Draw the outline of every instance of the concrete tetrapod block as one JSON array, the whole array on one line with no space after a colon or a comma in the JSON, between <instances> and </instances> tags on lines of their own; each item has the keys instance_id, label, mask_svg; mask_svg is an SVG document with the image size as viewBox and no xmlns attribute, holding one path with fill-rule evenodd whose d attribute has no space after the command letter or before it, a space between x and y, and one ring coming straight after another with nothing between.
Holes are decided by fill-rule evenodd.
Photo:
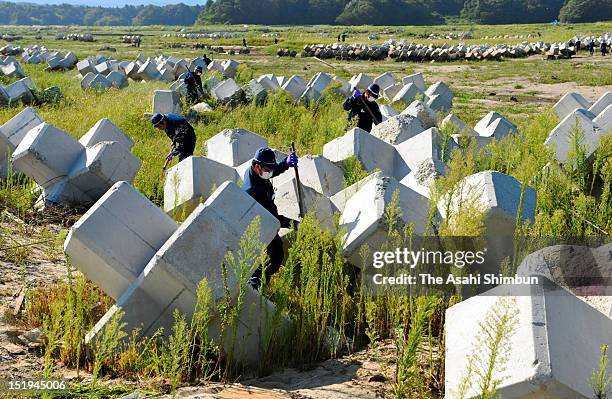
<instances>
[{"instance_id":1,"label":"concrete tetrapod block","mask_svg":"<svg viewBox=\"0 0 612 399\"><path fill-rule=\"evenodd\" d=\"M578 93L572 92L568 92L553 106L553 110L559 118L561 120L571 113L577 108L587 110L592 106L583 96Z\"/></svg>"},{"instance_id":2,"label":"concrete tetrapod block","mask_svg":"<svg viewBox=\"0 0 612 399\"><path fill-rule=\"evenodd\" d=\"M231 102L232 100L236 101L240 99L243 95L243 91L234 80L230 78L222 81L212 88L211 92L212 96L220 102L223 103Z\"/></svg>"},{"instance_id":3,"label":"concrete tetrapod block","mask_svg":"<svg viewBox=\"0 0 612 399\"><path fill-rule=\"evenodd\" d=\"M75 139L67 133L46 123L41 123L27 133L12 155L13 166L18 171L34 179L39 186L46 188L68 175L70 170L85 148Z\"/></svg>"},{"instance_id":4,"label":"concrete tetrapod block","mask_svg":"<svg viewBox=\"0 0 612 399\"><path fill-rule=\"evenodd\" d=\"M31 89L24 81L20 80L3 87L11 103L15 103L19 101L23 102L25 104L29 104L34 101L34 97L32 93Z\"/></svg>"},{"instance_id":5,"label":"concrete tetrapod block","mask_svg":"<svg viewBox=\"0 0 612 399\"><path fill-rule=\"evenodd\" d=\"M9 149L11 153L20 143L29 131L43 122L41 118L32 107L27 107L12 118L0 126L0 133L8 142L11 147ZM5 148L2 148L2 154L6 154Z\"/></svg>"},{"instance_id":6,"label":"concrete tetrapod block","mask_svg":"<svg viewBox=\"0 0 612 399\"><path fill-rule=\"evenodd\" d=\"M431 99L436 95L438 96L435 107L428 103L429 106L436 111L451 110L454 96L451 90L445 83L441 82L437 82L432 85L425 91L425 95Z\"/></svg>"},{"instance_id":7,"label":"concrete tetrapod block","mask_svg":"<svg viewBox=\"0 0 612 399\"><path fill-rule=\"evenodd\" d=\"M282 85L282 89L286 91L292 97L294 101L298 101L306 89L306 86L301 78L295 75L293 75Z\"/></svg>"},{"instance_id":8,"label":"concrete tetrapod block","mask_svg":"<svg viewBox=\"0 0 612 399\"><path fill-rule=\"evenodd\" d=\"M351 92L355 90L356 89L358 89L363 92L364 91L372 84L374 83L374 82L371 77L365 74L361 73L360 74L353 76L349 82L351 86Z\"/></svg>"},{"instance_id":9,"label":"concrete tetrapod block","mask_svg":"<svg viewBox=\"0 0 612 399\"><path fill-rule=\"evenodd\" d=\"M347 201L368 181L373 178L377 176L383 174L380 172L376 172L371 174L359 181L355 183L350 186L345 188L333 195L334 196L329 197L336 209L341 213L342 213L345 207Z\"/></svg>"},{"instance_id":10,"label":"concrete tetrapod block","mask_svg":"<svg viewBox=\"0 0 612 399\"><path fill-rule=\"evenodd\" d=\"M397 153L406 164L410 170L416 170L419 165L424 161L429 158L440 161L443 159L449 159L452 151L455 147L455 142L450 139L445 149L446 154L442 153L443 149L443 145L439 131L435 128L430 128L407 140L395 146ZM396 176L402 175L396 169Z\"/></svg>"},{"instance_id":11,"label":"concrete tetrapod block","mask_svg":"<svg viewBox=\"0 0 612 399\"><path fill-rule=\"evenodd\" d=\"M395 97L404 86L403 84L399 83L389 86L383 90L383 97L388 101L386 102L392 103Z\"/></svg>"},{"instance_id":12,"label":"concrete tetrapod block","mask_svg":"<svg viewBox=\"0 0 612 399\"><path fill-rule=\"evenodd\" d=\"M146 265L168 238L177 230L178 226L174 221L127 182L118 182L99 199L71 228L64 244L64 251L74 266L112 298L117 300L134 280L138 277Z\"/></svg>"},{"instance_id":13,"label":"concrete tetrapod block","mask_svg":"<svg viewBox=\"0 0 612 399\"><path fill-rule=\"evenodd\" d=\"M73 166L68 176L69 181L94 202L99 198L111 187L118 181L124 181L131 182L137 174L141 165L141 161L132 154L128 148L118 142L112 141L103 141L86 148Z\"/></svg>"},{"instance_id":14,"label":"concrete tetrapod block","mask_svg":"<svg viewBox=\"0 0 612 399\"><path fill-rule=\"evenodd\" d=\"M170 334L174 323L172 314L175 308L190 319L195 309L197 286L206 277L215 304L225 297L226 288L221 268L227 253L238 251L241 237L251 223L258 217L260 221L259 243L266 246L277 233L280 225L277 219L234 183L226 182L218 188L206 203L200 205L161 247L138 277L88 335L89 339L102 329L105 322L120 308L125 312L126 331L130 334L133 329L141 327L141 334L145 336L152 334L163 326L165 334ZM263 298L265 309L256 309L254 316L245 318L241 312L239 334L234 351L235 358L249 365L257 364L262 337L259 328L265 310L273 310L272 305ZM236 295L239 285L246 284L230 269L227 275L227 288L232 296ZM217 319L209 331L211 338L219 342ZM247 300L253 300L253 296L247 293ZM255 323L247 325L250 320Z\"/></svg>"},{"instance_id":15,"label":"concrete tetrapod block","mask_svg":"<svg viewBox=\"0 0 612 399\"><path fill-rule=\"evenodd\" d=\"M266 100L267 96L267 92L265 88L255 80L253 79L246 84L241 88L245 94L245 100L248 102L255 102L256 105L260 106L264 104Z\"/></svg>"},{"instance_id":16,"label":"concrete tetrapod block","mask_svg":"<svg viewBox=\"0 0 612 399\"><path fill-rule=\"evenodd\" d=\"M103 141L114 141L120 143L129 150L133 147L134 141L108 119L106 118L102 118L86 133L78 140L83 146L88 147Z\"/></svg>"},{"instance_id":17,"label":"concrete tetrapod block","mask_svg":"<svg viewBox=\"0 0 612 399\"><path fill-rule=\"evenodd\" d=\"M394 77L392 73L388 72L386 72L374 78L374 83L377 83L382 90L386 90L386 88L391 86L395 84L396 82Z\"/></svg>"},{"instance_id":18,"label":"concrete tetrapod block","mask_svg":"<svg viewBox=\"0 0 612 399\"><path fill-rule=\"evenodd\" d=\"M340 95L345 96L347 96L351 94L351 88L350 83L341 77L337 76L333 76L333 84L338 86L337 91Z\"/></svg>"},{"instance_id":19,"label":"concrete tetrapod block","mask_svg":"<svg viewBox=\"0 0 612 399\"><path fill-rule=\"evenodd\" d=\"M317 101L318 101L322 94L312 87L307 86L302 94L299 99L299 102L305 105L308 105Z\"/></svg>"},{"instance_id":20,"label":"concrete tetrapod block","mask_svg":"<svg viewBox=\"0 0 612 399\"><path fill-rule=\"evenodd\" d=\"M270 77L266 75L261 75L257 80L258 83L266 89L271 91L279 89L280 87L278 83L274 77L270 78Z\"/></svg>"},{"instance_id":21,"label":"concrete tetrapod block","mask_svg":"<svg viewBox=\"0 0 612 399\"><path fill-rule=\"evenodd\" d=\"M424 79L422 74L421 72L406 76L402 78L402 82L405 86L409 83L413 83L420 91L424 92L426 91L426 87Z\"/></svg>"},{"instance_id":22,"label":"concrete tetrapod block","mask_svg":"<svg viewBox=\"0 0 612 399\"><path fill-rule=\"evenodd\" d=\"M391 107L391 106L384 104L385 105L380 105L379 108L383 117L383 122L394 116L396 116L400 114Z\"/></svg>"},{"instance_id":23,"label":"concrete tetrapod block","mask_svg":"<svg viewBox=\"0 0 612 399\"><path fill-rule=\"evenodd\" d=\"M307 85L315 90L319 93L323 93L323 92L329 85L332 81L332 77L327 74L323 72L319 72L313 76L311 80L309 81Z\"/></svg>"},{"instance_id":24,"label":"concrete tetrapod block","mask_svg":"<svg viewBox=\"0 0 612 399\"><path fill-rule=\"evenodd\" d=\"M92 72L88 72L81 80L80 84L82 89L85 89L89 88L91 83L96 76L96 74Z\"/></svg>"},{"instance_id":25,"label":"concrete tetrapod block","mask_svg":"<svg viewBox=\"0 0 612 399\"><path fill-rule=\"evenodd\" d=\"M305 213L312 213L323 229L330 230L334 229L334 224L333 215L336 210L330 199L313 189L302 184L302 190L304 210ZM294 220L299 220L299 211L298 188L295 176L285 173L286 175L291 176L289 180L285 180L282 184L275 185L275 197L274 201L278 209L279 214Z\"/></svg>"},{"instance_id":26,"label":"concrete tetrapod block","mask_svg":"<svg viewBox=\"0 0 612 399\"><path fill-rule=\"evenodd\" d=\"M565 163L569 154L572 149L572 135L576 128L581 129L583 133L581 144L586 146L586 154L589 158L595 151L599 144L599 139L601 135L601 128L590 119L585 110L580 109L576 109L565 117L551 132L545 141L545 145L553 146L555 153L555 158L561 163Z\"/></svg>"},{"instance_id":27,"label":"concrete tetrapod block","mask_svg":"<svg viewBox=\"0 0 612 399\"><path fill-rule=\"evenodd\" d=\"M174 113L179 114L182 112L181 103L181 98L179 93L175 91L171 90L155 90L153 100L153 113L160 113L164 114L169 113Z\"/></svg>"},{"instance_id":28,"label":"concrete tetrapod block","mask_svg":"<svg viewBox=\"0 0 612 399\"><path fill-rule=\"evenodd\" d=\"M492 320L492 313L503 311L504 306L515 312L513 332L504 343L509 349L503 353L504 362L493 370L492 379L499 381L496 392L505 399L555 398L562 399L592 399L593 391L589 384L591 373L599 365L601 356L600 349L602 344L612 345L612 320L563 289L542 278L544 287L532 286L530 295L514 294L517 286L499 286L480 295L472 297L446 310L445 389L445 398L458 399L460 386L464 380L470 357L478 356L475 367L484 367L483 362L487 362L486 348L481 348L484 322ZM480 397L477 391L478 381L474 382L463 397L468 398Z\"/></svg>"},{"instance_id":29,"label":"concrete tetrapod block","mask_svg":"<svg viewBox=\"0 0 612 399\"><path fill-rule=\"evenodd\" d=\"M87 75L89 73L95 73L96 69L94 65L91 61L90 59L86 59L79 61L76 66L79 72L83 77Z\"/></svg>"},{"instance_id":30,"label":"concrete tetrapod block","mask_svg":"<svg viewBox=\"0 0 612 399\"><path fill-rule=\"evenodd\" d=\"M414 100L401 114L411 115L417 118L422 122L423 128L428 129L437 125L438 117L437 113L430 108L427 104L419 100Z\"/></svg>"},{"instance_id":31,"label":"concrete tetrapod block","mask_svg":"<svg viewBox=\"0 0 612 399\"><path fill-rule=\"evenodd\" d=\"M239 178L238 173L233 168L206 157L198 156L191 156L169 169L167 173L164 188L164 210L169 213L180 211L188 214L211 195L215 189L227 181L238 182Z\"/></svg>"},{"instance_id":32,"label":"concrete tetrapod block","mask_svg":"<svg viewBox=\"0 0 612 399\"><path fill-rule=\"evenodd\" d=\"M440 124L441 128L446 128L447 126L452 125L453 133L454 134L466 135L471 136L476 136L479 134L464 122L458 117L454 114L450 113L444 118Z\"/></svg>"},{"instance_id":33,"label":"concrete tetrapod block","mask_svg":"<svg viewBox=\"0 0 612 399\"><path fill-rule=\"evenodd\" d=\"M387 238L384 218L386 210L392 200L394 193L398 193L399 205L401 212L401 222L414 224L414 234L420 236L425 233L428 221L429 203L427 198L401 184L396 180L379 173L361 185L359 189L346 203L339 222L341 229L345 229L346 233L343 238L343 253L354 266L361 266L360 251L361 246L367 243L372 252L380 249Z\"/></svg>"},{"instance_id":34,"label":"concrete tetrapod block","mask_svg":"<svg viewBox=\"0 0 612 399\"><path fill-rule=\"evenodd\" d=\"M302 185L313 189L324 196L329 197L335 194L344 188L344 173L342 169L323 156L304 155L299 158L299 174ZM290 173L284 173L277 177L275 184L293 178L294 174L290 169Z\"/></svg>"},{"instance_id":35,"label":"concrete tetrapod block","mask_svg":"<svg viewBox=\"0 0 612 399\"><path fill-rule=\"evenodd\" d=\"M119 88L123 88L128 86L128 81L125 75L119 72L115 71L111 71L106 77L113 87Z\"/></svg>"},{"instance_id":36,"label":"concrete tetrapod block","mask_svg":"<svg viewBox=\"0 0 612 399\"><path fill-rule=\"evenodd\" d=\"M238 166L252 159L255 153L258 148L268 146L268 140L248 130L239 128L237 129L225 129L205 142L206 152L208 158L226 165L234 167Z\"/></svg>"},{"instance_id":37,"label":"concrete tetrapod block","mask_svg":"<svg viewBox=\"0 0 612 399\"><path fill-rule=\"evenodd\" d=\"M404 114L400 114L374 126L372 129L371 134L388 143L394 145L401 143L411 138L424 131L425 129L420 119L411 115Z\"/></svg>"},{"instance_id":38,"label":"concrete tetrapod block","mask_svg":"<svg viewBox=\"0 0 612 399\"><path fill-rule=\"evenodd\" d=\"M369 172L379 169L389 176L393 175L395 163L395 149L390 144L359 128L354 128L344 135L333 140L324 145L323 150L323 156L342 168L344 163L352 157L357 159L365 170Z\"/></svg>"},{"instance_id":39,"label":"concrete tetrapod block","mask_svg":"<svg viewBox=\"0 0 612 399\"><path fill-rule=\"evenodd\" d=\"M593 115L598 116L605 109L611 105L612 105L612 92L608 91L601 96L600 96L598 100L588 109Z\"/></svg>"},{"instance_id":40,"label":"concrete tetrapod block","mask_svg":"<svg viewBox=\"0 0 612 399\"><path fill-rule=\"evenodd\" d=\"M593 119L593 123L601 129L601 134L609 134L612 130L612 103L602 111Z\"/></svg>"},{"instance_id":41,"label":"concrete tetrapod block","mask_svg":"<svg viewBox=\"0 0 612 399\"><path fill-rule=\"evenodd\" d=\"M414 169L399 182L427 198L431 200L432 196L431 189L438 177L445 175L445 165L442 161L429 158L424 160Z\"/></svg>"},{"instance_id":42,"label":"concrete tetrapod block","mask_svg":"<svg viewBox=\"0 0 612 399\"><path fill-rule=\"evenodd\" d=\"M451 198L446 197L441 199L438 205L438 209L443 217L447 217L446 208L453 214L462 209L473 209L483 212L485 233L489 237L513 237L521 198L521 183L514 178L496 171L484 171L466 177L458 183ZM534 189L528 186L525 190L521 213L521 222L535 222L536 193Z\"/></svg>"},{"instance_id":43,"label":"concrete tetrapod block","mask_svg":"<svg viewBox=\"0 0 612 399\"><path fill-rule=\"evenodd\" d=\"M517 127L497 112L491 111L475 124L474 130L481 136L494 138L498 140L511 133L518 133Z\"/></svg>"},{"instance_id":44,"label":"concrete tetrapod block","mask_svg":"<svg viewBox=\"0 0 612 399\"><path fill-rule=\"evenodd\" d=\"M402 102L406 104L410 103L419 95L424 95L413 83L409 83L403 86L395 95L392 100L393 103L398 102Z\"/></svg>"}]
</instances>

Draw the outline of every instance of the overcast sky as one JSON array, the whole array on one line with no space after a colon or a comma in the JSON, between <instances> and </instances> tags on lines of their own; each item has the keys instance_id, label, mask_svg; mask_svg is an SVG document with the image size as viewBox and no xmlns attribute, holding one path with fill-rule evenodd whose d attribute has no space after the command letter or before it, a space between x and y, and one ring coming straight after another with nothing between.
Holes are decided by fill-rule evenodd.
<instances>
[{"instance_id":1,"label":"overcast sky","mask_svg":"<svg viewBox=\"0 0 612 399\"><path fill-rule=\"evenodd\" d=\"M189 5L201 5L205 4L206 0L132 0L106 0L102 1L88 0L26 0L28 1L20 0L9 0L10 2L25 3L23 2L41 4L59 4L66 3L76 5L101 6L106 7L121 7L125 5L139 5L144 4L161 5L183 3Z\"/></svg>"}]
</instances>

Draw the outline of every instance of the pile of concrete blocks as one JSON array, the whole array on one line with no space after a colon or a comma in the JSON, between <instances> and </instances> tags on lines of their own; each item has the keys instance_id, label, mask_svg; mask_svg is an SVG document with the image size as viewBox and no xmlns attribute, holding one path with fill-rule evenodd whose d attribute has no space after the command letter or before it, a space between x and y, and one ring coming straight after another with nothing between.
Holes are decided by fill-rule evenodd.
<instances>
[{"instance_id":1,"label":"pile of concrete blocks","mask_svg":"<svg viewBox=\"0 0 612 399\"><path fill-rule=\"evenodd\" d=\"M64 53L57 51L47 49L45 46L34 45L24 49L22 55L22 61L29 64L36 64L47 63L46 71L66 70L74 68L78 61L78 59L73 52Z\"/></svg>"},{"instance_id":2,"label":"pile of concrete blocks","mask_svg":"<svg viewBox=\"0 0 612 399\"><path fill-rule=\"evenodd\" d=\"M171 333L174 322L173 314L176 309L190 320L196 307L197 287L206 278L213 300L208 335L219 344L234 342L233 360L245 366L256 367L264 347L268 346L270 337L282 336L290 321L281 317L275 334L267 334L273 320L278 320L273 304L245 284L251 272L246 270L246 275L230 268L226 276L221 273L221 265L230 253L238 255L241 238L249 226L258 218L260 228L257 239L265 247L278 232L280 225L277 219L233 182L225 182L179 226L146 198L125 182L118 182L71 228L63 248L71 262L106 293L116 300L116 304L98 322L86 337L88 342L98 337L107 322L121 309L128 334L138 328L142 336L150 336L161 328L166 336ZM221 319L216 307L229 292L234 303L241 289L245 294L243 309L238 309L238 323L226 329L226 336L221 336Z\"/></svg>"},{"instance_id":3,"label":"pile of concrete blocks","mask_svg":"<svg viewBox=\"0 0 612 399\"><path fill-rule=\"evenodd\" d=\"M116 181L131 181L139 171L141 163L131 152L133 141L107 119L101 119L78 141L66 132L44 122L32 127L33 123L41 121L31 111L20 118L24 121L33 120L25 125L30 128L11 154L12 163L15 170L32 178L38 185L42 192L37 204L38 208L60 205L65 206L81 206L95 203Z\"/></svg>"},{"instance_id":4,"label":"pile of concrete blocks","mask_svg":"<svg viewBox=\"0 0 612 399\"><path fill-rule=\"evenodd\" d=\"M9 162L12 154L17 147L29 131L43 122L42 118L37 114L33 108L27 107L12 118L0 126L0 177L6 177L9 170Z\"/></svg>"},{"instance_id":5,"label":"pile of concrete blocks","mask_svg":"<svg viewBox=\"0 0 612 399\"><path fill-rule=\"evenodd\" d=\"M598 148L601 137L612 132L612 92L607 92L591 105L581 94L572 92L565 94L552 108L562 121L554 128L546 139L545 144L550 146L554 149L556 159L561 163L565 163L572 148L573 135L577 133L576 128L581 131L581 144L586 146L587 157L591 158Z\"/></svg>"},{"instance_id":6,"label":"pile of concrete blocks","mask_svg":"<svg viewBox=\"0 0 612 399\"><path fill-rule=\"evenodd\" d=\"M445 397L451 399L462 397L474 398L479 396L478 387L480 372L490 360L491 353L481 346L488 344L481 339L492 331L485 326L493 321L495 313L503 317L510 317L509 330L503 338L502 349L490 378L499 381L496 389L497 393L508 399L529 397L574 398L588 399L593 397L593 389L590 385L591 375L601 362L601 346L612 346L612 320L608 300L608 309L595 308L586 299L575 296L562 282L569 271L570 276L584 279L585 275L577 276L568 269L584 273L576 264L585 265L590 278L596 273L605 278L610 276L609 245L597 248L560 246L548 247L526 256L518 269L517 276L537 277L538 283L524 286L510 285L500 285L488 291L459 303L446 310ZM563 270L562 258L548 255L568 248L573 254L574 263ZM472 376L467 375L467 369L472 369Z\"/></svg>"},{"instance_id":7,"label":"pile of concrete blocks","mask_svg":"<svg viewBox=\"0 0 612 399\"><path fill-rule=\"evenodd\" d=\"M95 41L93 35L89 33L72 33L68 34L59 34L55 36L56 40L69 40L87 42L93 42Z\"/></svg>"},{"instance_id":8,"label":"pile of concrete blocks","mask_svg":"<svg viewBox=\"0 0 612 399\"><path fill-rule=\"evenodd\" d=\"M44 71L49 71L66 70L74 68L78 62L78 58L76 56L73 52L69 52L65 54L59 52L54 56L47 59L47 66Z\"/></svg>"},{"instance_id":9,"label":"pile of concrete blocks","mask_svg":"<svg viewBox=\"0 0 612 399\"><path fill-rule=\"evenodd\" d=\"M25 73L17 60L12 56L5 57L0 57L0 75L5 76L11 78L21 78L25 77Z\"/></svg>"}]
</instances>

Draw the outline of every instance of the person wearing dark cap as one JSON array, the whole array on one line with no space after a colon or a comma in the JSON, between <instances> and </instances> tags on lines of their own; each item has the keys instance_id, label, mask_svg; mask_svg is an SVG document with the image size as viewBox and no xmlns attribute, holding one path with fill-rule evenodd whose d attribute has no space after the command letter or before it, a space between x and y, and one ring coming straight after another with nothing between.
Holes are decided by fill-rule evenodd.
<instances>
[{"instance_id":1,"label":"person wearing dark cap","mask_svg":"<svg viewBox=\"0 0 612 399\"><path fill-rule=\"evenodd\" d=\"M382 122L382 115L379 107L376 101L380 94L380 88L378 84L371 84L363 94L357 88L352 95L346 99L343 105L344 110L349 111L348 119L351 121L355 118L359 119L356 126L370 133L373 124L376 125Z\"/></svg>"},{"instance_id":2,"label":"person wearing dark cap","mask_svg":"<svg viewBox=\"0 0 612 399\"><path fill-rule=\"evenodd\" d=\"M184 78L184 82L186 86L187 94L187 98L188 102L193 104L198 102L199 98L204 95L201 77L203 70L202 66L197 66L194 71L195 72L188 71Z\"/></svg>"},{"instance_id":3,"label":"person wearing dark cap","mask_svg":"<svg viewBox=\"0 0 612 399\"><path fill-rule=\"evenodd\" d=\"M202 58L202 59L206 66L208 66L212 61L208 56L207 54L204 54Z\"/></svg>"},{"instance_id":4,"label":"person wearing dark cap","mask_svg":"<svg viewBox=\"0 0 612 399\"><path fill-rule=\"evenodd\" d=\"M285 216L278 214L278 210L274 202L274 189L270 179L277 176L286 171L291 167L297 166L298 158L294 151L290 155L279 162L276 161L276 157L274 151L269 148L263 147L257 150L253 159L251 167L246 171L243 180L243 189L261 205L278 219L282 228L297 227L298 221L290 219ZM267 247L267 252L269 259L269 263L265 269L265 281L269 281L273 274L279 270L284 256L282 241L278 233ZM261 264L253 274L247 283L257 290L261 286L262 270Z\"/></svg>"},{"instance_id":5,"label":"person wearing dark cap","mask_svg":"<svg viewBox=\"0 0 612 399\"><path fill-rule=\"evenodd\" d=\"M175 156L179 156L179 162L190 156L192 156L196 145L196 137L194 129L184 117L171 113L165 114L157 113L152 116L151 121L153 127L164 131L168 137L172 140L171 151L167 154L164 169L167 165Z\"/></svg>"}]
</instances>

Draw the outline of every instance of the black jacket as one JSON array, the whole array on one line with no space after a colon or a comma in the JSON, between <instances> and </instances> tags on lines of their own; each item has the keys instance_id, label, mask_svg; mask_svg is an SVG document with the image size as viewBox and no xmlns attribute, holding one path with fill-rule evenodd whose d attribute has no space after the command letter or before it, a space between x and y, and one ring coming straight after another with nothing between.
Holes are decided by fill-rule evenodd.
<instances>
[{"instance_id":1,"label":"black jacket","mask_svg":"<svg viewBox=\"0 0 612 399\"><path fill-rule=\"evenodd\" d=\"M184 80L184 82L187 86L187 90L191 92L203 92L202 82L201 80L201 76L196 74L192 72L188 72Z\"/></svg>"},{"instance_id":2,"label":"black jacket","mask_svg":"<svg viewBox=\"0 0 612 399\"><path fill-rule=\"evenodd\" d=\"M254 171L252 166L247 169L243 178L243 189L261 205L280 221L281 227L286 228L291 228L291 219L279 214L276 206L274 202L274 189L270 180L263 179ZM288 170L285 159L278 164L273 173L273 178Z\"/></svg>"},{"instance_id":3,"label":"black jacket","mask_svg":"<svg viewBox=\"0 0 612 399\"><path fill-rule=\"evenodd\" d=\"M179 115L169 113L165 115L167 122L165 132L172 141L173 155L180 157L180 160L192 155L195 149L196 141L196 136L193 128L186 119Z\"/></svg>"},{"instance_id":4,"label":"black jacket","mask_svg":"<svg viewBox=\"0 0 612 399\"><path fill-rule=\"evenodd\" d=\"M349 121L356 117L358 118L358 125L356 126L370 133L373 124L376 125L382 122L382 116L378 104L375 102L368 102L362 95L356 98L351 96L346 99L343 105L344 110L349 111L349 115L348 117Z\"/></svg>"}]
</instances>

